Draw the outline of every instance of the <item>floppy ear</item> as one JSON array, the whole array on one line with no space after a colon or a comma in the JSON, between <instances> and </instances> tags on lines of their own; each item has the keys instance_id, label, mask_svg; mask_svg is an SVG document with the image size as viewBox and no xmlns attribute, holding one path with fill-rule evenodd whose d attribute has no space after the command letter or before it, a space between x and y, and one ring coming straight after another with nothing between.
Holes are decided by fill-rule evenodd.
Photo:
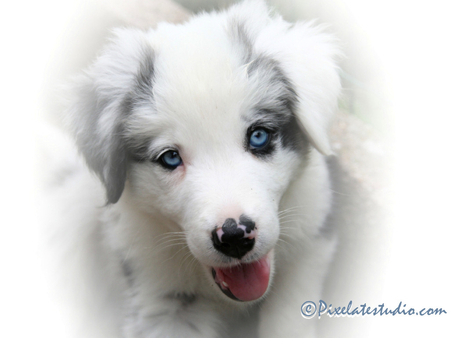
<instances>
[{"instance_id":1,"label":"floppy ear","mask_svg":"<svg viewBox=\"0 0 450 338\"><path fill-rule=\"evenodd\" d=\"M242 23L249 38L253 43L251 47L253 56L263 55L278 61L283 73L289 80L297 97L297 103L295 107L295 113L301 128L313 146L324 155L332 154L328 136L328 128L336 110L341 88L336 59L341 53L337 47L335 39L330 35L324 32L324 26L316 26L312 23L298 23L294 25L284 21L280 16L273 16L264 1L258 0L249 0L234 6L230 9L229 14L234 21Z\"/></svg>"},{"instance_id":2,"label":"floppy ear","mask_svg":"<svg viewBox=\"0 0 450 338\"><path fill-rule=\"evenodd\" d=\"M128 152L124 137L125 121L132 108L132 94L140 86L146 85L150 87L153 71L153 53L143 31L127 29L116 30L113 38L110 43L84 75L77 79L74 88L73 102L70 106L67 117L69 126L73 133L78 147L85 159L89 168L99 177L106 189L108 203L117 203L124 189L127 174Z\"/></svg>"},{"instance_id":3,"label":"floppy ear","mask_svg":"<svg viewBox=\"0 0 450 338\"><path fill-rule=\"evenodd\" d=\"M292 82L298 97L298 104L296 108L296 114L302 129L314 147L324 155L332 154L328 134L328 130L337 108L341 87L336 58L342 54L335 44L334 38L323 32L323 27L315 27L310 23L298 24L287 28L281 39L273 43L278 44L279 52L275 57L279 59L280 63L288 77Z\"/></svg>"}]
</instances>

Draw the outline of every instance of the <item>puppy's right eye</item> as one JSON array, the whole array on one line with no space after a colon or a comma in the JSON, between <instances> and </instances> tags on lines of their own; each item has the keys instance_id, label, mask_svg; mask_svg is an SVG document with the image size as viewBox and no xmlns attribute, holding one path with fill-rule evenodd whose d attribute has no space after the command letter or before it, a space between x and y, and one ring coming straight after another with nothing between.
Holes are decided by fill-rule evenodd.
<instances>
[{"instance_id":1,"label":"puppy's right eye","mask_svg":"<svg viewBox=\"0 0 450 338\"><path fill-rule=\"evenodd\" d=\"M168 150L160 155L158 159L158 162L165 168L172 170L176 169L179 166L183 163L178 151L172 150Z\"/></svg>"},{"instance_id":2,"label":"puppy's right eye","mask_svg":"<svg viewBox=\"0 0 450 338\"><path fill-rule=\"evenodd\" d=\"M269 132L264 129L260 128L258 128L253 131L250 135L249 140L249 145L254 149L261 149L265 147L270 141L270 136Z\"/></svg>"}]
</instances>

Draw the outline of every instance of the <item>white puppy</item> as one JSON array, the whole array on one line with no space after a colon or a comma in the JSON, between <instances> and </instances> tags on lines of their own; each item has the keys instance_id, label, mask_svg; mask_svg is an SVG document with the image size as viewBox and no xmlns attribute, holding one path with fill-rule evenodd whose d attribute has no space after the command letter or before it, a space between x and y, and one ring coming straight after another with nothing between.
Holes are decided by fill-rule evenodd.
<instances>
[{"instance_id":1,"label":"white puppy","mask_svg":"<svg viewBox=\"0 0 450 338\"><path fill-rule=\"evenodd\" d=\"M314 324L301 316L300 307L306 300L319 301L323 279L333 251L334 241L322 230L331 205L329 179L324 157L330 153L327 129L337 105L340 84L334 59L338 53L330 36L310 24L290 24L271 14L262 1L246 1L223 12L198 15L182 25L162 24L153 30L120 29L89 70L77 82L73 104L69 111L69 123L79 149L90 169L98 178L80 173L64 199L72 209L66 221L92 235L90 240L109 272L99 281L113 287L120 304L117 311L123 337L216 337L230 334L230 326L237 333L247 313L259 310L259 337L310 337L314 335ZM98 177L106 193L107 201L99 193Z\"/></svg>"}]
</instances>

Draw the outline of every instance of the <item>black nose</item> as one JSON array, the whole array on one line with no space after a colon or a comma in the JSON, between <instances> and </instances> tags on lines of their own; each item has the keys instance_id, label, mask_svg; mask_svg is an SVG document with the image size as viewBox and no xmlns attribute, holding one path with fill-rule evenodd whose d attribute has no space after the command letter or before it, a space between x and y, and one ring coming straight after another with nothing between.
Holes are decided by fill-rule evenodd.
<instances>
[{"instance_id":1,"label":"black nose","mask_svg":"<svg viewBox=\"0 0 450 338\"><path fill-rule=\"evenodd\" d=\"M212 232L212 239L214 247L217 250L228 256L240 259L253 248L257 229L254 222L249 217L242 215L239 219L239 225L233 218L228 218L221 227L216 227Z\"/></svg>"}]
</instances>

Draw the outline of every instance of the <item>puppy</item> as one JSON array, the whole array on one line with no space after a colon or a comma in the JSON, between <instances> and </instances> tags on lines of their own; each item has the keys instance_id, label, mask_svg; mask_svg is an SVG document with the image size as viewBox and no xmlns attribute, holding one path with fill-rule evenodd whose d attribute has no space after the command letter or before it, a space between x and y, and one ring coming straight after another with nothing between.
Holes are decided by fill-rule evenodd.
<instances>
[{"instance_id":1,"label":"puppy","mask_svg":"<svg viewBox=\"0 0 450 338\"><path fill-rule=\"evenodd\" d=\"M302 318L300 307L306 301L319 301L323 279L332 256L335 240L323 229L331 204L330 184L324 155L331 154L327 130L337 105L340 85L335 59L339 54L332 37L310 24L290 24L271 14L263 2L252 0L234 6L224 12L201 14L180 25L162 23L155 30L117 29L112 40L84 75L77 80L67 119L77 146L93 176L83 167L64 199L72 211L66 219L95 249L89 264L92 270L105 269L96 282L105 284L100 288L118 301L113 311L123 337L227 337L245 324L247 314L258 310L258 337L314 337L314 322Z\"/></svg>"}]
</instances>

